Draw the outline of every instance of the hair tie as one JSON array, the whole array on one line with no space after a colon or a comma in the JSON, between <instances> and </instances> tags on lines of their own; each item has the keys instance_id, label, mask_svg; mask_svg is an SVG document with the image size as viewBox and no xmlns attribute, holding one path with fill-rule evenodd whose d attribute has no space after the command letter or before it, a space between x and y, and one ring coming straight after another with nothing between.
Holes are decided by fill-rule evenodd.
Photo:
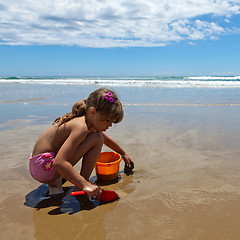
<instances>
[{"instance_id":1,"label":"hair tie","mask_svg":"<svg viewBox=\"0 0 240 240\"><path fill-rule=\"evenodd\" d=\"M112 103L113 101L114 103L114 99L110 96L112 96L112 94L113 93L109 92L105 94L104 97L105 99Z\"/></svg>"}]
</instances>

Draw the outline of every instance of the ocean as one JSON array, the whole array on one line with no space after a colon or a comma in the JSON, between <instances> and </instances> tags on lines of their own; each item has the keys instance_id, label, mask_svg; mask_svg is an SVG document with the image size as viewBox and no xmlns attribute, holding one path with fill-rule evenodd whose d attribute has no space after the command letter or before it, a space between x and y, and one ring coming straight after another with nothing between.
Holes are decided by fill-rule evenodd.
<instances>
[{"instance_id":1,"label":"ocean","mask_svg":"<svg viewBox=\"0 0 240 240\"><path fill-rule=\"evenodd\" d=\"M240 105L240 76L226 76L222 77L210 76L202 76L194 77L188 76L172 77L100 77L15 77L0 77L0 107L1 117L0 122L5 122L11 119L24 118L31 116L50 116L50 119L71 111L71 106L79 100L87 98L90 93L98 88L104 87L114 89L125 106L197 106L236 106Z\"/></svg>"},{"instance_id":2,"label":"ocean","mask_svg":"<svg viewBox=\"0 0 240 240\"><path fill-rule=\"evenodd\" d=\"M121 87L148 87L171 88L240 88L240 76L226 76L222 77L218 76L204 76L192 77L188 76L176 77L158 77L153 77L0 77L0 83L10 83L33 84L61 85L79 85L83 86L90 85L97 85L106 86L106 85L114 87L118 86Z\"/></svg>"}]
</instances>

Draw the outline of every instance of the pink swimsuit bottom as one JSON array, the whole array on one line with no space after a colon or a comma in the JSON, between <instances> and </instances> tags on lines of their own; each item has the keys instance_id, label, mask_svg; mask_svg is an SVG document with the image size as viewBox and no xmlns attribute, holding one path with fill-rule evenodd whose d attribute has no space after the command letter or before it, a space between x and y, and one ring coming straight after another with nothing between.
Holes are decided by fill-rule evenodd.
<instances>
[{"instance_id":1,"label":"pink swimsuit bottom","mask_svg":"<svg viewBox=\"0 0 240 240\"><path fill-rule=\"evenodd\" d=\"M33 178L42 183L47 183L51 182L53 178L55 173L55 169L53 168L52 164L56 155L55 153L51 152L47 152L29 158L29 166L30 172Z\"/></svg>"}]
</instances>

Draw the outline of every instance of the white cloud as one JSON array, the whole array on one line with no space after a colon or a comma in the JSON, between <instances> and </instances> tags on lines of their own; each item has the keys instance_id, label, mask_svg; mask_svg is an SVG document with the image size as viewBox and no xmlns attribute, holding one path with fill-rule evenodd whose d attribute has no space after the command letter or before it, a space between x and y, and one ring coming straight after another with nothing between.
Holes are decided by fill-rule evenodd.
<instances>
[{"instance_id":1,"label":"white cloud","mask_svg":"<svg viewBox=\"0 0 240 240\"><path fill-rule=\"evenodd\" d=\"M175 41L187 40L191 41L202 39L216 39L227 30L221 24L228 24L227 33L231 27L231 15L240 14L240 4L239 0L144 0L134 0L130 1L124 0L54 0L51 1L47 0L38 1L32 0L10 0L6 1L0 0L0 44L19 45L38 44L47 45L51 44L72 45L76 45L86 47L102 47L163 46ZM222 22L216 21L219 17L223 18Z\"/></svg>"}]
</instances>

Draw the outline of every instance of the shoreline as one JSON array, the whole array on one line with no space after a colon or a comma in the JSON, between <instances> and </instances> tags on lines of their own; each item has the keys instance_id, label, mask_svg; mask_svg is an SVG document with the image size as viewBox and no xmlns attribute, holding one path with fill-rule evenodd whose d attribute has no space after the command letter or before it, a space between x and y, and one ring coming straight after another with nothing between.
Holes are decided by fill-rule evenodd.
<instances>
[{"instance_id":1,"label":"shoreline","mask_svg":"<svg viewBox=\"0 0 240 240\"><path fill-rule=\"evenodd\" d=\"M240 106L240 103L123 103L123 106L191 106L202 107L207 106L205 107L212 106ZM71 106L71 104L55 104L47 103L31 102L31 101L47 99L47 97L42 97L40 98L22 99L0 101L0 104L16 104L37 105L60 106Z\"/></svg>"}]
</instances>

